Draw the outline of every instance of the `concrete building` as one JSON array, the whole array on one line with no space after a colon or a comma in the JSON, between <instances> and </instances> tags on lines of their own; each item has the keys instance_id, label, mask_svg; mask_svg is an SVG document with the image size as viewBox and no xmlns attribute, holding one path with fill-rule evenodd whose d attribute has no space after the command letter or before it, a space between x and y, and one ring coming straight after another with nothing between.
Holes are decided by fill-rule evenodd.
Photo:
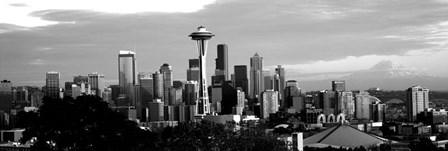
<instances>
[{"instance_id":1,"label":"concrete building","mask_svg":"<svg viewBox=\"0 0 448 151\"><path fill-rule=\"evenodd\" d=\"M247 98L248 90L248 83L247 70L247 66L245 65L235 65L234 68L234 78L235 76L234 87L236 88L241 87L243 92L245 92Z\"/></svg>"},{"instance_id":2,"label":"concrete building","mask_svg":"<svg viewBox=\"0 0 448 151\"><path fill-rule=\"evenodd\" d=\"M199 77L200 72L199 67L199 60L197 59L189 59L189 68L187 70L187 81L199 81L199 80L200 75Z\"/></svg>"},{"instance_id":3,"label":"concrete building","mask_svg":"<svg viewBox=\"0 0 448 151\"><path fill-rule=\"evenodd\" d=\"M377 101L370 104L370 120L373 120L373 122L381 122L385 121L385 116L386 104L381 103L380 101Z\"/></svg>"},{"instance_id":4,"label":"concrete building","mask_svg":"<svg viewBox=\"0 0 448 151\"><path fill-rule=\"evenodd\" d=\"M411 121L416 121L417 119L417 114L423 111L427 108L429 108L429 89L421 87L422 86L414 86L407 89L407 100L408 120Z\"/></svg>"},{"instance_id":5,"label":"concrete building","mask_svg":"<svg viewBox=\"0 0 448 151\"><path fill-rule=\"evenodd\" d=\"M198 82L196 81L188 81L185 83L183 101L185 104L186 105L196 105L196 102L198 98L198 92L199 94L198 87Z\"/></svg>"},{"instance_id":6,"label":"concrete building","mask_svg":"<svg viewBox=\"0 0 448 151\"><path fill-rule=\"evenodd\" d=\"M259 118L269 118L269 114L277 112L279 108L278 97L278 92L273 90L266 90L262 95L262 99L260 113L261 117Z\"/></svg>"},{"instance_id":7,"label":"concrete building","mask_svg":"<svg viewBox=\"0 0 448 151\"><path fill-rule=\"evenodd\" d=\"M350 91L337 91L337 100L338 98L337 111L339 113L343 113L346 117L347 118L354 118L355 110L355 103L353 93Z\"/></svg>"},{"instance_id":8,"label":"concrete building","mask_svg":"<svg viewBox=\"0 0 448 151\"><path fill-rule=\"evenodd\" d=\"M0 92L11 92L12 90L12 85L11 81L6 80L2 80L1 82L0 80Z\"/></svg>"},{"instance_id":9,"label":"concrete building","mask_svg":"<svg viewBox=\"0 0 448 151\"><path fill-rule=\"evenodd\" d=\"M134 93L134 85L138 83L137 79L136 68L136 53L132 51L128 51L123 50L119 51L118 59L119 83L120 88L120 93L125 95L129 100L131 106L135 106Z\"/></svg>"},{"instance_id":10,"label":"concrete building","mask_svg":"<svg viewBox=\"0 0 448 151\"><path fill-rule=\"evenodd\" d=\"M217 47L217 51L216 66L216 70L219 71L219 74L216 75L223 75L224 77L224 81L230 80L229 74L228 61L228 46L225 44L218 44Z\"/></svg>"},{"instance_id":11,"label":"concrete building","mask_svg":"<svg viewBox=\"0 0 448 151\"><path fill-rule=\"evenodd\" d=\"M332 81L332 91L346 91L345 81L341 80L337 81Z\"/></svg>"},{"instance_id":12,"label":"concrete building","mask_svg":"<svg viewBox=\"0 0 448 151\"><path fill-rule=\"evenodd\" d=\"M164 121L164 103L159 99L158 99L154 101L149 103L149 121Z\"/></svg>"},{"instance_id":13,"label":"concrete building","mask_svg":"<svg viewBox=\"0 0 448 151\"><path fill-rule=\"evenodd\" d=\"M58 72L52 71L51 72L47 72L46 77L46 88L45 92L46 92L45 96L52 98L59 98L60 96L59 92L60 94L59 84L60 74Z\"/></svg>"},{"instance_id":14,"label":"concrete building","mask_svg":"<svg viewBox=\"0 0 448 151\"><path fill-rule=\"evenodd\" d=\"M169 94L170 94L169 90L173 85L173 78L172 69L170 65L166 63L160 67L160 73L162 74L163 80L163 95L162 100L167 106L169 103Z\"/></svg>"},{"instance_id":15,"label":"concrete building","mask_svg":"<svg viewBox=\"0 0 448 151\"><path fill-rule=\"evenodd\" d=\"M105 86L105 76L96 72L88 74L88 83L91 87L91 89L92 93L98 96L102 97L102 92L104 92Z\"/></svg>"},{"instance_id":16,"label":"concrete building","mask_svg":"<svg viewBox=\"0 0 448 151\"><path fill-rule=\"evenodd\" d=\"M255 99L259 98L259 95L263 92L264 88L264 84L263 67L263 57L261 57L257 54L256 52L254 56L250 58L250 84L249 88L250 88L249 92L249 96L251 99Z\"/></svg>"},{"instance_id":17,"label":"concrete building","mask_svg":"<svg viewBox=\"0 0 448 151\"><path fill-rule=\"evenodd\" d=\"M284 85L286 84L285 77L286 77L285 73L285 69L280 65L278 65L277 68L275 68L276 75L278 75L278 84L276 81L274 85L276 85L274 89L274 90L279 92L280 105L284 104L285 96L284 94L285 90L284 90L286 86Z\"/></svg>"},{"instance_id":18,"label":"concrete building","mask_svg":"<svg viewBox=\"0 0 448 151\"><path fill-rule=\"evenodd\" d=\"M163 102L163 98L162 100L164 94L163 90L164 86L163 79L163 74L161 74L161 73L157 71L158 72L153 73L153 88L154 90L153 95L154 99L161 99L162 103Z\"/></svg>"}]
</instances>

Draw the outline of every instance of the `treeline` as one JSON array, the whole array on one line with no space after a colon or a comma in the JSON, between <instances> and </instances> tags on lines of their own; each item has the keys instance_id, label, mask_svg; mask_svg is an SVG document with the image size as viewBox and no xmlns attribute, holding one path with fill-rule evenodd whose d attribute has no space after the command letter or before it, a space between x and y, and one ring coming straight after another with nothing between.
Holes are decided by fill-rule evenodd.
<instances>
[{"instance_id":1,"label":"treeline","mask_svg":"<svg viewBox=\"0 0 448 151\"><path fill-rule=\"evenodd\" d=\"M21 143L32 142L31 150L42 151L40 150L53 151L57 151L61 150L68 151L96 151L100 150L109 151L121 151L125 150L130 151L168 150L172 151L181 150L192 150L197 151L214 150L218 151L225 150L231 151L236 150L254 151L273 150L288 150L285 142L277 139L274 135L267 133L262 129L252 128L243 128L236 130L236 125L230 123L225 125L212 123L207 121L182 123L175 127L168 127L158 131L151 131L140 128L134 121L130 121L125 117L109 108L108 104L96 96L87 95L78 97L75 99L68 97L61 99L44 98L43 104L37 112L19 112L18 117L20 127L26 129L21 140Z\"/></svg>"}]
</instances>

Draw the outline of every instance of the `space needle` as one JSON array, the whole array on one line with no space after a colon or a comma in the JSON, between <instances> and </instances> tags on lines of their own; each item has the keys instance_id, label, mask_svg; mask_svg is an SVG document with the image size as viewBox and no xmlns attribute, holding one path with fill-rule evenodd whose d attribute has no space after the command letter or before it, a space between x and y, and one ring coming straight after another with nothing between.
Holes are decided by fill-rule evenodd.
<instances>
[{"instance_id":1,"label":"space needle","mask_svg":"<svg viewBox=\"0 0 448 151\"><path fill-rule=\"evenodd\" d=\"M209 40L214 36L211 32L207 31L205 27L201 26L200 26L197 31L190 34L189 37L197 42L197 46L199 57L199 66L200 70L199 79L199 94L198 98L196 102L196 116L202 116L206 114L210 113L210 105L208 97L207 86L206 81L206 60L207 46L208 40Z\"/></svg>"}]
</instances>

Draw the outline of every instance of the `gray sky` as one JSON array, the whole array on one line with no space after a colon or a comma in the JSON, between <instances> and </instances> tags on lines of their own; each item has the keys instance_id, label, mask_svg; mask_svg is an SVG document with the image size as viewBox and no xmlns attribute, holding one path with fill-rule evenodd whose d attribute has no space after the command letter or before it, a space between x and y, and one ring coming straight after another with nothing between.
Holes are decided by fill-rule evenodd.
<instances>
[{"instance_id":1,"label":"gray sky","mask_svg":"<svg viewBox=\"0 0 448 151\"><path fill-rule=\"evenodd\" d=\"M264 68L273 69L277 64L286 67L287 79L294 79L299 81L332 78L356 71L368 69L380 61L389 60L402 64L411 70L439 77L448 77L448 58L448 0L261 0L195 0L194 4L181 0L139 1L128 0L106 1L81 1L65 2L54 0L41 0L37 2L33 0L7 0L0 3L0 78L11 80L14 85L44 85L45 73L49 71L57 71L61 73L62 82L71 81L74 75L86 75L91 72L104 73L110 85L116 83L118 75L118 51L137 49L138 72L155 72L164 63L169 63L174 71L174 79L185 79L188 59L197 57L196 44L186 36L202 25L216 35L209 43L208 64L208 75L212 75L216 53L216 45L220 43L229 44L229 66L233 73L233 65L247 64L256 51L264 60Z\"/></svg>"}]
</instances>

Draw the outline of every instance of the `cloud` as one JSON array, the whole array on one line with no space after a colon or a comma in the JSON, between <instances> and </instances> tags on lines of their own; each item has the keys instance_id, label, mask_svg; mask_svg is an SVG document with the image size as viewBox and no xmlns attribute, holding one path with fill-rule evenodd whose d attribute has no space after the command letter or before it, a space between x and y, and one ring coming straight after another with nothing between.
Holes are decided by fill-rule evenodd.
<instances>
[{"instance_id":1,"label":"cloud","mask_svg":"<svg viewBox=\"0 0 448 151\"><path fill-rule=\"evenodd\" d=\"M43 62L45 61L40 59L36 59L28 63L31 65L37 65L42 66L40 65L44 65L47 64Z\"/></svg>"},{"instance_id":2,"label":"cloud","mask_svg":"<svg viewBox=\"0 0 448 151\"><path fill-rule=\"evenodd\" d=\"M198 0L192 1L170 0L159 1L157 0L148 0L144 1L138 0L126 0L104 1L91 1L87 0L67 1L41 0L37 1L29 0L24 0L23 3L17 3L11 0L7 0L0 2L0 23L16 25L26 27L35 27L53 25L59 23L54 21L44 20L35 16L30 16L33 12L51 10L81 10L101 12L111 13L128 14L147 12L183 12L183 13L196 11L202 9L206 5L213 3L216 0Z\"/></svg>"},{"instance_id":3,"label":"cloud","mask_svg":"<svg viewBox=\"0 0 448 151\"><path fill-rule=\"evenodd\" d=\"M77 75L97 71L106 75L108 79L117 79L117 50L137 48L138 69L144 72L155 72L165 62L172 65L175 79L185 79L188 60L197 57L195 43L186 37L200 25L205 26L216 35L209 43L209 52L207 58L207 73L212 76L217 43L226 43L229 47L229 66L240 64L247 65L251 56L256 52L263 56L266 68L280 64L286 67L291 79L301 76L315 76L322 73L333 76L368 68L377 62L386 59L397 61L405 65L439 75L448 76L448 72L435 69L447 62L442 57L447 56L444 45L446 38L447 5L432 1L408 0L387 1L383 0L361 1L343 0L339 1L325 0L316 1L308 0L285 0L279 1L261 0L228 1L224 0L210 1L194 6L194 11L179 13L168 9L164 12L144 11L135 5L140 3L122 5L123 11L133 8L130 12L114 12L110 6L110 11L92 8L97 4L87 5L82 0L73 6L62 6L61 1L47 6L45 3L29 2L27 7L14 8L11 16L1 18L11 18L17 14L54 23L50 25L46 24L27 25L29 20L23 19L23 25L0 24L0 43L3 56L1 62L4 72L16 73L16 69L30 70L35 75L41 72L54 70L62 72L64 76ZM47 64L38 68L29 65L30 61L37 58L45 60ZM25 9L27 13L23 15L21 9ZM5 10L0 7L0 12Z\"/></svg>"}]
</instances>

